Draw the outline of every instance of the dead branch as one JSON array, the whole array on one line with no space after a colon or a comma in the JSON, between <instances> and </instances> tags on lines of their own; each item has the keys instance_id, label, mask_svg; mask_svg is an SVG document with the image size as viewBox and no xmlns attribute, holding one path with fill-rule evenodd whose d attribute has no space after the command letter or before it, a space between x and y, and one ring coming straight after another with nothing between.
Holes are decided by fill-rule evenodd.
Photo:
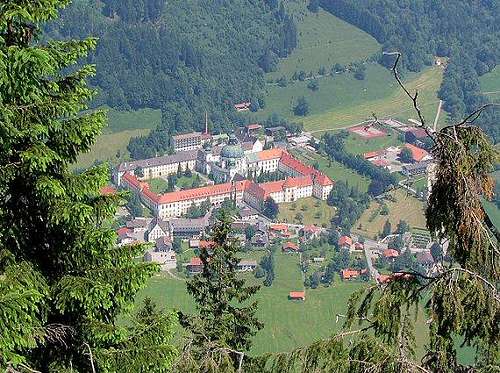
<instances>
[{"instance_id":1,"label":"dead branch","mask_svg":"<svg viewBox=\"0 0 500 373\"><path fill-rule=\"evenodd\" d=\"M88 353L91 365L92 373L96 373L94 363L93 356L91 348L88 343L84 343L84 346L86 346L89 352Z\"/></svg>"}]
</instances>

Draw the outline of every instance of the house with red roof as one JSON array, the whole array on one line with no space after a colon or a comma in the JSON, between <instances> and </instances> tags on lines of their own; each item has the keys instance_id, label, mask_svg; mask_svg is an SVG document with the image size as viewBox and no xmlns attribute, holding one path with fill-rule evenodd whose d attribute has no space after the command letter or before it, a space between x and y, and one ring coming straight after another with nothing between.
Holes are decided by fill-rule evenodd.
<instances>
[{"instance_id":1,"label":"house with red roof","mask_svg":"<svg viewBox=\"0 0 500 373\"><path fill-rule=\"evenodd\" d=\"M299 245L293 242L288 241L282 245L282 251L285 253L296 253L300 252L300 248Z\"/></svg>"},{"instance_id":2,"label":"house with red roof","mask_svg":"<svg viewBox=\"0 0 500 373\"><path fill-rule=\"evenodd\" d=\"M251 106L251 102L247 101L249 102L243 102L235 104L234 107L238 112L249 111Z\"/></svg>"},{"instance_id":3,"label":"house with red roof","mask_svg":"<svg viewBox=\"0 0 500 373\"><path fill-rule=\"evenodd\" d=\"M348 236L344 235L339 238L338 243L339 248L345 248L351 250L353 243L352 238Z\"/></svg>"},{"instance_id":4,"label":"house with red roof","mask_svg":"<svg viewBox=\"0 0 500 373\"><path fill-rule=\"evenodd\" d=\"M321 234L322 230L322 228L315 225L305 225L302 229L302 234L304 238L308 240L311 239L319 238Z\"/></svg>"},{"instance_id":5,"label":"house with red roof","mask_svg":"<svg viewBox=\"0 0 500 373\"><path fill-rule=\"evenodd\" d=\"M399 256L399 252L397 250L389 248L390 249L385 249L383 252L383 256L388 259L394 259L398 257Z\"/></svg>"},{"instance_id":6,"label":"house with red roof","mask_svg":"<svg viewBox=\"0 0 500 373\"><path fill-rule=\"evenodd\" d=\"M289 300L298 300L305 301L305 291L291 291L289 294Z\"/></svg>"},{"instance_id":7,"label":"house with red roof","mask_svg":"<svg viewBox=\"0 0 500 373\"><path fill-rule=\"evenodd\" d=\"M414 162L419 162L426 161L432 159L432 157L427 151L412 144L407 143L403 146L411 151Z\"/></svg>"},{"instance_id":8,"label":"house with red roof","mask_svg":"<svg viewBox=\"0 0 500 373\"><path fill-rule=\"evenodd\" d=\"M343 269L341 273L341 278L344 280L350 280L358 278L360 276L361 272L357 270L351 269Z\"/></svg>"},{"instance_id":9,"label":"house with red roof","mask_svg":"<svg viewBox=\"0 0 500 373\"><path fill-rule=\"evenodd\" d=\"M192 257L190 261L187 266L189 273L192 274L201 273L203 269L203 264L202 260L198 257Z\"/></svg>"}]
</instances>

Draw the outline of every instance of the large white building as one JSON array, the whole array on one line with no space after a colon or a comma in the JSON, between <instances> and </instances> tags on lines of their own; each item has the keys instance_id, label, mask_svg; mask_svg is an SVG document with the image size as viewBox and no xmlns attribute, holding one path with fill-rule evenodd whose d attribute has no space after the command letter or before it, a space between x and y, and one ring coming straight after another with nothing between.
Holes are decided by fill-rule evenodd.
<instances>
[{"instance_id":1,"label":"large white building","mask_svg":"<svg viewBox=\"0 0 500 373\"><path fill-rule=\"evenodd\" d=\"M190 150L188 151L180 151L170 155L135 161L129 161L121 163L113 172L113 180L117 185L121 185L122 181L121 178L126 173L130 173L136 176L140 180L147 180L162 177L166 177L177 172L180 167L184 171L187 169L193 170L196 168L198 156L198 150ZM143 175L139 175L139 170L142 170Z\"/></svg>"},{"instance_id":2,"label":"large white building","mask_svg":"<svg viewBox=\"0 0 500 373\"><path fill-rule=\"evenodd\" d=\"M230 171L241 170L254 171L257 175L266 172L274 172L279 171L288 178L284 180L258 184L248 180L234 181L198 188L173 192L159 195L151 191L148 184L140 180L131 172L125 172L121 177L121 183L139 192L144 203L153 211L154 215L162 219L182 216L187 213L191 206L198 205L208 200L212 206L219 206L226 199L232 199L236 201L244 201L256 209L261 209L265 200L270 197L274 199L276 203L291 202L312 196L319 199L325 200L333 187L334 182L321 172L299 161L286 152L280 149L272 149L250 154L245 158L238 149L232 147L225 153L221 151L221 166L229 167L229 176L233 175ZM242 163L234 161L239 159Z\"/></svg>"}]
</instances>

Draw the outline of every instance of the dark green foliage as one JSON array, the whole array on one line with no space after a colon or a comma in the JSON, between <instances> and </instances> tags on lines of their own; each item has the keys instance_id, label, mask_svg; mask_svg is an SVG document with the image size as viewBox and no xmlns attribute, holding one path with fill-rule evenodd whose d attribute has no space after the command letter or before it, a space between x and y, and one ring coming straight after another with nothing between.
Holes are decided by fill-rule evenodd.
<instances>
[{"instance_id":1,"label":"dark green foliage","mask_svg":"<svg viewBox=\"0 0 500 373\"><path fill-rule=\"evenodd\" d=\"M337 213L332 222L343 229L346 233L350 231L352 227L369 205L370 197L366 194L361 192L355 187L350 188L346 182L342 181L338 181L328 196L327 203L331 206L335 206L337 209Z\"/></svg>"},{"instance_id":2,"label":"dark green foliage","mask_svg":"<svg viewBox=\"0 0 500 373\"><path fill-rule=\"evenodd\" d=\"M128 200L126 206L130 214L134 217L140 217L144 216L144 210L139 194L135 192L133 192L129 194Z\"/></svg>"},{"instance_id":3,"label":"dark green foliage","mask_svg":"<svg viewBox=\"0 0 500 373\"><path fill-rule=\"evenodd\" d=\"M311 12L316 13L319 11L320 0L309 0L308 8Z\"/></svg>"},{"instance_id":4,"label":"dark green foliage","mask_svg":"<svg viewBox=\"0 0 500 373\"><path fill-rule=\"evenodd\" d=\"M384 224L382 233L382 237L386 237L392 233L392 226L389 220L386 220Z\"/></svg>"},{"instance_id":5,"label":"dark green foliage","mask_svg":"<svg viewBox=\"0 0 500 373\"><path fill-rule=\"evenodd\" d=\"M236 269L239 259L236 255L238 251L238 244L231 236L231 222L229 216L224 214L214 227L210 239L215 243L212 249L202 249L200 255L203 265L202 273L193 277L187 284L188 293L192 295L196 305L197 313L192 315L181 314L181 323L190 334L191 342L190 358L197 362L198 366L210 366L214 358L211 354L220 355L220 349L226 348L244 352L251 347L251 338L264 325L254 316L258 306L256 302L249 302L250 298L258 291L259 286L245 286L245 280L237 275ZM235 357L232 364L236 364L237 359Z\"/></svg>"},{"instance_id":6,"label":"dark green foliage","mask_svg":"<svg viewBox=\"0 0 500 373\"><path fill-rule=\"evenodd\" d=\"M394 175L383 169L377 167L358 155L353 155L344 149L344 141L348 134L346 134L341 132L337 134L327 133L323 136L324 149L331 158L354 170L360 174L371 178L372 182L369 186L369 194L373 196L379 195L398 183Z\"/></svg>"},{"instance_id":7,"label":"dark green foliage","mask_svg":"<svg viewBox=\"0 0 500 373\"><path fill-rule=\"evenodd\" d=\"M182 250L182 241L180 237L175 237L172 243L172 247L173 249L176 253L180 253Z\"/></svg>"},{"instance_id":8,"label":"dark green foliage","mask_svg":"<svg viewBox=\"0 0 500 373\"><path fill-rule=\"evenodd\" d=\"M264 285L268 287L272 285L275 276L274 271L274 257L272 252L271 250L268 254L261 259L260 265L265 272L266 277L264 281Z\"/></svg>"},{"instance_id":9,"label":"dark green foliage","mask_svg":"<svg viewBox=\"0 0 500 373\"><path fill-rule=\"evenodd\" d=\"M186 217L192 219L199 218L205 216L209 210L210 210L211 206L210 202L208 200L204 200L200 205L192 204L190 208L189 208L187 212Z\"/></svg>"},{"instance_id":10,"label":"dark green foliage","mask_svg":"<svg viewBox=\"0 0 500 373\"><path fill-rule=\"evenodd\" d=\"M168 332L160 339L166 343L161 346L150 346L149 334L144 329L151 327L148 320L130 329L118 326L117 318L133 305L135 295L157 269L156 265L134 261L146 248L141 245L117 248L112 225L116 208L124 203L123 194L101 195L100 189L109 183L109 170L104 164L76 174L69 169L80 153L88 151L106 123L104 112L88 110L87 103L96 93L87 86L86 80L96 72L93 66L77 64L97 44L95 39L71 40L56 42L38 40L40 24L56 17L58 10L69 1L50 0L28 1L15 0L0 2L0 298L0 368L5 371L10 365L18 370L21 363L39 371L91 371L90 349L94 356L94 363L99 371L115 371L109 354L128 354L129 341L136 341L135 360L147 367L160 362L165 369L170 366L175 351L168 344ZM170 330L171 319L160 318L154 326L163 333Z\"/></svg>"},{"instance_id":11,"label":"dark green foliage","mask_svg":"<svg viewBox=\"0 0 500 373\"><path fill-rule=\"evenodd\" d=\"M171 343L173 335L173 330L172 326L177 322L177 315L159 310L150 298L146 298L142 307L129 321L131 325L126 328L128 336L122 343L115 348L109 349L101 352L97 355L97 359L104 362L100 367L103 371L114 372L140 372L142 371L163 373L171 370L172 362L177 355L177 351Z\"/></svg>"},{"instance_id":12,"label":"dark green foliage","mask_svg":"<svg viewBox=\"0 0 500 373\"><path fill-rule=\"evenodd\" d=\"M400 235L410 231L410 227L408 223L404 220L400 220L396 228L396 233L400 234Z\"/></svg>"},{"instance_id":13,"label":"dark green foliage","mask_svg":"<svg viewBox=\"0 0 500 373\"><path fill-rule=\"evenodd\" d=\"M274 113L268 117L263 123L264 128L271 127L281 126L285 127L286 131L291 132L289 133L296 134L302 132L303 128L303 124L301 123L290 122L285 118L280 116L279 114Z\"/></svg>"},{"instance_id":14,"label":"dark green foliage","mask_svg":"<svg viewBox=\"0 0 500 373\"><path fill-rule=\"evenodd\" d=\"M268 197L264 202L263 210L263 214L267 217L272 220L276 218L278 216L279 212L279 207L277 203L270 197Z\"/></svg>"},{"instance_id":15,"label":"dark green foliage","mask_svg":"<svg viewBox=\"0 0 500 373\"><path fill-rule=\"evenodd\" d=\"M314 92L318 91L319 89L319 82L316 80L312 80L308 83L307 88Z\"/></svg>"},{"instance_id":16,"label":"dark green foliage","mask_svg":"<svg viewBox=\"0 0 500 373\"><path fill-rule=\"evenodd\" d=\"M500 32L498 28L500 21L500 4L496 1L486 1L466 2L459 0L419 1L407 2L391 0L363 0L354 2L345 0L321 0L321 6L339 17L359 27L373 36L382 44L384 51L400 51L405 56L402 68L411 71L420 71L434 62L434 56L444 56L449 58L442 86L439 95L445 102L444 108L451 114L451 118L455 120L473 111L488 100L480 91L478 76L491 71L500 60ZM497 143L500 136L500 128L498 124L500 110L491 108L478 122ZM391 68L394 63L394 56L381 56L379 61L384 65Z\"/></svg>"},{"instance_id":17,"label":"dark green foliage","mask_svg":"<svg viewBox=\"0 0 500 373\"><path fill-rule=\"evenodd\" d=\"M248 225L245 229L245 236L247 240L251 240L254 235L255 235L256 231L255 225Z\"/></svg>"},{"instance_id":18,"label":"dark green foliage","mask_svg":"<svg viewBox=\"0 0 500 373\"><path fill-rule=\"evenodd\" d=\"M162 125L148 136L132 139L128 149L135 160L167 152L170 137L174 133L203 129L205 112L208 111L211 130L217 132L230 129L240 121L233 108L233 104L260 96L264 85L263 71L259 64L266 70L274 70L277 61L276 56L285 57L295 48L297 41L295 24L282 8L278 9L272 4L243 0L206 2L199 0L186 1L142 0L107 0L102 8L94 0L80 0L63 12L61 20L50 25L47 31L52 36L64 38L85 34L90 30L101 39L100 46L90 60L100 67L91 82L102 90L95 105L105 104L120 109L151 107L162 111Z\"/></svg>"},{"instance_id":19,"label":"dark green foliage","mask_svg":"<svg viewBox=\"0 0 500 373\"><path fill-rule=\"evenodd\" d=\"M400 151L399 158L403 163L413 163L413 156L411 150L405 147Z\"/></svg>"},{"instance_id":20,"label":"dark green foliage","mask_svg":"<svg viewBox=\"0 0 500 373\"><path fill-rule=\"evenodd\" d=\"M307 116L309 113L310 107L309 109L309 104L305 98L304 96L303 96L298 99L296 104L293 109L294 114L297 116Z\"/></svg>"},{"instance_id":21,"label":"dark green foliage","mask_svg":"<svg viewBox=\"0 0 500 373\"><path fill-rule=\"evenodd\" d=\"M433 243L430 249L431 254L434 260L434 261L438 262L442 260L443 258L443 249L441 245L439 243L435 242L436 243Z\"/></svg>"}]
</instances>

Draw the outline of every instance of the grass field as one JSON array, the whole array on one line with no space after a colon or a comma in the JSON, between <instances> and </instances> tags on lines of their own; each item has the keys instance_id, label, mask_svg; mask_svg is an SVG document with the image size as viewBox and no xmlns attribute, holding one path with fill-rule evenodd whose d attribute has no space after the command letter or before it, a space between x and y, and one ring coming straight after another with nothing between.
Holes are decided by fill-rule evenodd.
<instances>
[{"instance_id":1,"label":"grass field","mask_svg":"<svg viewBox=\"0 0 500 373\"><path fill-rule=\"evenodd\" d=\"M390 211L388 215L375 214L379 208L379 204L375 201L371 203L370 207L363 213L361 217L355 225L353 230L359 234L371 238L383 229L383 226L386 220L390 221L394 230L400 220L404 220L412 227L425 228L426 224L424 213L424 206L422 202L401 190L397 190L391 193L396 198L396 202L385 201ZM357 229L361 223L363 229ZM369 218L376 216L371 222Z\"/></svg>"},{"instance_id":2,"label":"grass field","mask_svg":"<svg viewBox=\"0 0 500 373\"><path fill-rule=\"evenodd\" d=\"M279 205L279 213L278 220L281 222L309 224L314 224L318 226L322 226L329 227L331 219L335 216L335 208L330 206L324 201L319 200L312 197L305 198L293 203L284 203ZM302 214L303 218L302 222L301 222L295 218L297 214Z\"/></svg>"},{"instance_id":3,"label":"grass field","mask_svg":"<svg viewBox=\"0 0 500 373\"><path fill-rule=\"evenodd\" d=\"M317 72L322 65L328 70L336 63L345 64L367 58L379 50L380 46L375 39L368 34L327 12L321 9L316 15L307 9L308 0L290 0L285 2L288 12L294 19L298 28L298 46L289 57L281 61L277 72L268 74L268 78L276 78L284 75L290 78L296 70L300 70Z\"/></svg>"},{"instance_id":4,"label":"grass field","mask_svg":"<svg viewBox=\"0 0 500 373\"><path fill-rule=\"evenodd\" d=\"M416 117L411 102L394 80L389 71L381 66L374 64L368 64L365 80L357 80L350 74L341 74L319 79L319 90L314 92L307 88L307 82L296 82L285 87L267 86L266 107L259 115L265 117L274 112L304 124L306 130L314 132L321 132L348 127L371 118L374 112L379 118L390 117L405 120ZM408 77L406 83L411 93L418 89L421 107L425 118L431 123L434 119L439 101L437 94L442 80L443 70L437 66L426 70L420 74ZM309 116L301 117L294 116L292 109L297 100L301 96L305 97L310 107ZM440 122L446 120L446 115L441 115Z\"/></svg>"},{"instance_id":5,"label":"grass field","mask_svg":"<svg viewBox=\"0 0 500 373\"><path fill-rule=\"evenodd\" d=\"M130 138L140 136L146 135L161 122L161 114L159 110L145 109L137 111L119 111L112 109L108 109L108 116L109 120L108 127L103 129L103 133L96 141L90 152L83 154L79 157L75 167L82 168L86 168L92 165L96 161L106 161L114 164L130 158L127 149Z\"/></svg>"},{"instance_id":6,"label":"grass field","mask_svg":"<svg viewBox=\"0 0 500 373\"><path fill-rule=\"evenodd\" d=\"M287 300L290 291L303 290L303 282L299 266L299 255L276 252L275 257L275 279L271 287L262 286L255 298L258 302L258 308L257 317L265 324L264 328L254 338L251 353L255 355L270 352L276 352L289 351L300 346L304 346L322 338L326 338L339 332L342 326L342 320L336 321L337 314L345 314L347 310L347 302L351 294L367 284L362 282L343 282L337 275L329 288L321 286L316 289L310 289L306 291L306 301L300 302ZM136 300L140 302L146 296L153 298L157 303L169 309L181 310L185 312L193 312L195 306L186 291L185 281L173 279L167 275L158 275L151 279L146 289L140 292ZM417 355L422 355L422 346L428 340L426 328L423 324L424 317L421 311L416 322L422 327L416 327ZM249 283L261 282L249 274L244 274ZM262 256L261 252L244 255L249 257ZM177 328L178 334L175 340L180 341L181 328Z\"/></svg>"},{"instance_id":7,"label":"grass field","mask_svg":"<svg viewBox=\"0 0 500 373\"><path fill-rule=\"evenodd\" d=\"M319 169L332 179L332 180L337 181L341 180L346 182L352 186L357 186L362 192L367 192L370 181L369 179L360 175L337 162L328 160L328 159L322 156L304 149L299 150L301 151L291 151L294 156L308 164L312 165L316 163L319 165Z\"/></svg>"},{"instance_id":8,"label":"grass field","mask_svg":"<svg viewBox=\"0 0 500 373\"><path fill-rule=\"evenodd\" d=\"M398 139L398 134L392 131L387 133L388 136L369 139L365 139L351 132L345 142L345 148L349 150L350 153L357 154L363 154L367 152L383 149L385 149L391 146L398 146L403 143Z\"/></svg>"},{"instance_id":9,"label":"grass field","mask_svg":"<svg viewBox=\"0 0 500 373\"><path fill-rule=\"evenodd\" d=\"M276 252L275 279L271 287L262 287L255 297L259 304L258 317L266 325L254 338L252 353L257 354L268 352L288 351L294 348L308 344L320 338L328 337L340 329L341 323L336 324L336 313L346 313L346 304L351 293L365 284L354 282L343 282L336 278L334 284L328 288L321 287L306 292L306 302L295 302L287 300L290 291L303 289L303 282L299 267L299 256ZM188 312L192 312L194 308L193 302L186 292L184 281L176 280L166 275L156 275L149 283L147 288L140 292L137 298L138 302L147 296L151 297L160 304L168 308L172 308ZM250 282L255 282L252 275Z\"/></svg>"},{"instance_id":10,"label":"grass field","mask_svg":"<svg viewBox=\"0 0 500 373\"><path fill-rule=\"evenodd\" d=\"M153 178L148 181L150 188L151 191L158 194L161 194L166 192L168 188L168 182L165 180L161 178Z\"/></svg>"},{"instance_id":11,"label":"grass field","mask_svg":"<svg viewBox=\"0 0 500 373\"><path fill-rule=\"evenodd\" d=\"M320 114L314 114L306 117L302 120L307 130L320 132L333 129L346 127L367 119L374 113L379 117L391 117L406 120L416 117L411 102L401 89L397 86L391 76L384 84L390 87L392 91L389 95L381 96L376 99L369 99L363 98L361 91L357 91L358 102L354 103L346 103L336 107L332 106L330 110ZM438 105L437 92L441 84L443 72L441 68L435 67L428 69L421 74L407 81L407 88L412 92L419 90L420 106L424 115L431 123L434 118ZM377 88L379 92L385 92L383 85ZM444 120L445 116L441 115L441 120ZM369 73L367 79L372 79ZM354 83L351 87L355 87Z\"/></svg>"},{"instance_id":12,"label":"grass field","mask_svg":"<svg viewBox=\"0 0 500 373\"><path fill-rule=\"evenodd\" d=\"M484 75L479 78L481 86L482 91L485 92L495 92L500 91L500 66L498 66L492 71Z\"/></svg>"}]
</instances>

